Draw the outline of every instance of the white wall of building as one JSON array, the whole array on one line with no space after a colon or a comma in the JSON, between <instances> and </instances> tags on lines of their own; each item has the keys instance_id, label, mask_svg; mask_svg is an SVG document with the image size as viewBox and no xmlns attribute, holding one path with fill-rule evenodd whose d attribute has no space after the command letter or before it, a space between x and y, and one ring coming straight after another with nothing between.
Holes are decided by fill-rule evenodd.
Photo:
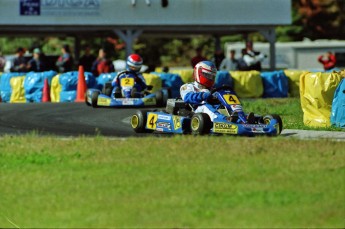
<instances>
[{"instance_id":1,"label":"white wall of building","mask_svg":"<svg viewBox=\"0 0 345 229\"><path fill-rule=\"evenodd\" d=\"M276 68L281 69L299 69L322 70L323 66L317 60L320 55L324 54L329 51L336 53L341 53L345 56L345 41L329 40L324 40L310 41L306 40L301 42L286 42L282 43L278 42L276 44ZM235 43L226 43L225 48L226 56L228 56L231 49L235 49L237 57L239 58L241 53L241 49L244 48L244 43L237 42ZM266 54L269 56L269 44L257 42L258 43L254 43L254 49ZM263 68L269 68L269 57L262 62ZM341 67L345 67L345 66L338 66Z\"/></svg>"}]
</instances>

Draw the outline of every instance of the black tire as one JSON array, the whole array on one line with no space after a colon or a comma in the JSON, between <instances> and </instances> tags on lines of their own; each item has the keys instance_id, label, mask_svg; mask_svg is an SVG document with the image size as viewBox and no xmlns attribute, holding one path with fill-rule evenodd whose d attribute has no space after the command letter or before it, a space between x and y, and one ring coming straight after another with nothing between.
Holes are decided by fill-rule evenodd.
<instances>
[{"instance_id":1,"label":"black tire","mask_svg":"<svg viewBox=\"0 0 345 229\"><path fill-rule=\"evenodd\" d=\"M152 133L153 131L154 130L149 130L144 127L146 127L147 119L147 111L137 110L135 114L132 116L131 121L131 125L133 129L136 133Z\"/></svg>"},{"instance_id":2,"label":"black tire","mask_svg":"<svg viewBox=\"0 0 345 229\"><path fill-rule=\"evenodd\" d=\"M95 108L99 107L98 106L97 103L98 97L100 93L99 91L94 91L93 93L92 91L91 98L91 106Z\"/></svg>"},{"instance_id":3,"label":"black tire","mask_svg":"<svg viewBox=\"0 0 345 229\"><path fill-rule=\"evenodd\" d=\"M107 82L107 84L106 82L103 88L102 93L110 97L111 96L112 88L111 83Z\"/></svg>"},{"instance_id":4,"label":"black tire","mask_svg":"<svg viewBox=\"0 0 345 229\"><path fill-rule=\"evenodd\" d=\"M283 125L282 120L280 116L276 114L272 114L270 115L265 115L262 119L263 123L266 124L270 124L271 122L271 120L276 119L278 123L277 131L277 135L281 134L281 133L283 129Z\"/></svg>"},{"instance_id":5,"label":"black tire","mask_svg":"<svg viewBox=\"0 0 345 229\"><path fill-rule=\"evenodd\" d=\"M133 87L131 91L131 97L134 98L139 98L140 97L138 91L137 93L137 89Z\"/></svg>"},{"instance_id":6,"label":"black tire","mask_svg":"<svg viewBox=\"0 0 345 229\"><path fill-rule=\"evenodd\" d=\"M85 102L87 106L91 106L92 105L88 102L87 97L87 93L85 93Z\"/></svg>"},{"instance_id":7,"label":"black tire","mask_svg":"<svg viewBox=\"0 0 345 229\"><path fill-rule=\"evenodd\" d=\"M193 135L202 135L207 134L209 133L212 126L212 123L209 116L205 113L196 113L192 116L190 126Z\"/></svg>"},{"instance_id":8,"label":"black tire","mask_svg":"<svg viewBox=\"0 0 345 229\"><path fill-rule=\"evenodd\" d=\"M160 107L165 107L167 103L167 99L163 92L161 91L162 90L158 91L155 93L156 97L156 105Z\"/></svg>"}]
</instances>

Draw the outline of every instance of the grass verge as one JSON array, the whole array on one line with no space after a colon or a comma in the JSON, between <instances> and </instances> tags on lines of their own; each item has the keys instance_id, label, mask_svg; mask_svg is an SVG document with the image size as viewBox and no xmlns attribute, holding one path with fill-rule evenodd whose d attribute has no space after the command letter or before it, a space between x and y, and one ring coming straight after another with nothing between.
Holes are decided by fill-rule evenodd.
<instances>
[{"instance_id":1,"label":"grass verge","mask_svg":"<svg viewBox=\"0 0 345 229\"><path fill-rule=\"evenodd\" d=\"M177 136L166 138L155 137L120 139L114 140L102 137L90 138L82 137L69 140L63 140L52 137L40 137L33 135L15 137L5 136L0 140L0 227L51 228L100 228L119 227L123 228L136 227L165 228L170 227L227 228L231 227L242 228L280 228L307 227L344 228L345 200L344 190L345 164L344 143L326 140L306 141L295 139L258 137L254 138L230 137L226 136L212 137Z\"/></svg>"}]
</instances>

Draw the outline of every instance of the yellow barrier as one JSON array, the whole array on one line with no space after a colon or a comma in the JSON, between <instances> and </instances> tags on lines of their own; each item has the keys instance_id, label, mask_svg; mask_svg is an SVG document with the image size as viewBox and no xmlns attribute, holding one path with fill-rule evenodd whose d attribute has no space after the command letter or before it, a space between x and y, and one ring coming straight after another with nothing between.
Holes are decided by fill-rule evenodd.
<instances>
[{"instance_id":1,"label":"yellow barrier","mask_svg":"<svg viewBox=\"0 0 345 229\"><path fill-rule=\"evenodd\" d=\"M303 73L307 72L308 71L298 70L293 70L286 69L284 72L288 79L289 91L289 97L299 97L300 95L300 78Z\"/></svg>"},{"instance_id":2,"label":"yellow barrier","mask_svg":"<svg viewBox=\"0 0 345 229\"><path fill-rule=\"evenodd\" d=\"M153 74L143 73L143 78L144 76L147 85L152 85L153 87L151 91L149 92L155 93L153 92L159 91L162 87L162 82L161 78L157 75Z\"/></svg>"},{"instance_id":3,"label":"yellow barrier","mask_svg":"<svg viewBox=\"0 0 345 229\"><path fill-rule=\"evenodd\" d=\"M262 79L260 75L260 72L256 71L230 71L230 74L233 79L235 93L241 98L257 98L262 97L264 89L263 86Z\"/></svg>"},{"instance_id":4,"label":"yellow barrier","mask_svg":"<svg viewBox=\"0 0 345 229\"><path fill-rule=\"evenodd\" d=\"M303 120L304 124L308 126L319 127L326 127L330 126L330 119L332 102L334 93L342 78L340 72L332 72L326 73L316 72L314 73L310 72L306 72L301 75L300 80L300 95L301 105L303 112Z\"/></svg>"},{"instance_id":5,"label":"yellow barrier","mask_svg":"<svg viewBox=\"0 0 345 229\"><path fill-rule=\"evenodd\" d=\"M178 74L181 78L181 79L183 82L184 83L189 83L194 81L193 70L194 69L186 69L182 70L171 70L170 73Z\"/></svg>"},{"instance_id":6,"label":"yellow barrier","mask_svg":"<svg viewBox=\"0 0 345 229\"><path fill-rule=\"evenodd\" d=\"M24 81L26 76L21 76L17 77L12 77L10 80L10 85L12 89L10 100L11 103L24 103L26 102L24 86Z\"/></svg>"},{"instance_id":7,"label":"yellow barrier","mask_svg":"<svg viewBox=\"0 0 345 229\"><path fill-rule=\"evenodd\" d=\"M60 83L59 82L59 75L57 75L53 77L51 83L50 94L51 102L60 102L60 92L62 91L62 87Z\"/></svg>"}]
</instances>

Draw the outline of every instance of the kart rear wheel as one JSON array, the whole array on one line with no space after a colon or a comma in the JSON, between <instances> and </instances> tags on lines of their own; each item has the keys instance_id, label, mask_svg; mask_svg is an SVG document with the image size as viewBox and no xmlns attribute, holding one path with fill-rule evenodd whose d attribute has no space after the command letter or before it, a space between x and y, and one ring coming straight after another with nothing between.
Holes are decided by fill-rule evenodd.
<instances>
[{"instance_id":1,"label":"kart rear wheel","mask_svg":"<svg viewBox=\"0 0 345 229\"><path fill-rule=\"evenodd\" d=\"M270 124L273 119L277 120L278 125L276 127L277 131L277 135L278 135L282 132L283 128L283 125L282 120L280 116L276 114L273 114L269 115L265 115L262 119L264 124L268 125L269 124Z\"/></svg>"},{"instance_id":2,"label":"kart rear wheel","mask_svg":"<svg viewBox=\"0 0 345 229\"><path fill-rule=\"evenodd\" d=\"M87 93L85 93L85 102L87 106L91 106L92 105L88 102L87 97Z\"/></svg>"},{"instance_id":3,"label":"kart rear wheel","mask_svg":"<svg viewBox=\"0 0 345 229\"><path fill-rule=\"evenodd\" d=\"M196 135L200 135L207 134L209 133L212 126L212 123L209 116L205 113L196 113L192 116L191 121L191 128L192 134Z\"/></svg>"},{"instance_id":4,"label":"kart rear wheel","mask_svg":"<svg viewBox=\"0 0 345 229\"><path fill-rule=\"evenodd\" d=\"M137 110L135 114L131 117L131 125L133 129L136 133L152 133L153 131L154 130L149 130L144 127L146 127L147 117L147 111Z\"/></svg>"},{"instance_id":5,"label":"kart rear wheel","mask_svg":"<svg viewBox=\"0 0 345 229\"><path fill-rule=\"evenodd\" d=\"M92 107L96 108L98 107L97 103L98 99L98 97L100 93L99 91L94 91L93 93L92 91L91 98L91 103Z\"/></svg>"}]
</instances>

